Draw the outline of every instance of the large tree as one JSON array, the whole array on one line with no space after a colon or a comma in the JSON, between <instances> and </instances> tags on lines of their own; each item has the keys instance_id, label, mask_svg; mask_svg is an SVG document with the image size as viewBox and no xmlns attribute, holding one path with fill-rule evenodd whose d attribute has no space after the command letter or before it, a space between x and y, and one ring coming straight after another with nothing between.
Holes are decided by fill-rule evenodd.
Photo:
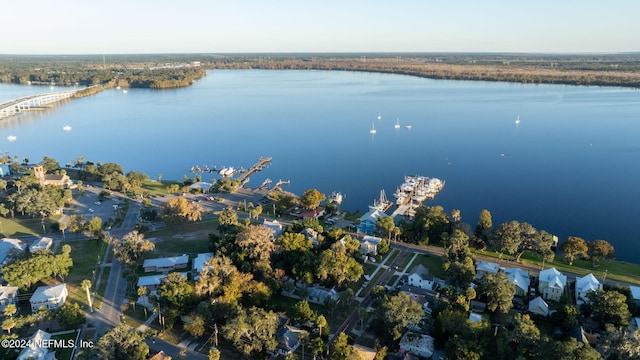
<instances>
[{"instance_id":1,"label":"large tree","mask_svg":"<svg viewBox=\"0 0 640 360\"><path fill-rule=\"evenodd\" d=\"M222 333L224 337L234 345L237 350L246 356L254 356L267 350L273 350L277 345L276 333L278 324L278 316L274 313L260 308L252 307L248 309L240 308L236 317L222 327Z\"/></svg>"},{"instance_id":2,"label":"large tree","mask_svg":"<svg viewBox=\"0 0 640 360\"><path fill-rule=\"evenodd\" d=\"M196 202L188 202L183 196L169 200L166 204L161 207L161 215L168 225L175 225L189 221L196 221L201 220L203 208Z\"/></svg>"},{"instance_id":3,"label":"large tree","mask_svg":"<svg viewBox=\"0 0 640 360\"><path fill-rule=\"evenodd\" d=\"M541 335L540 331L534 322L530 318L528 314L523 314L517 313L507 321L508 323L504 330L500 332L500 336L497 340L498 353L505 359L516 358L519 356L525 359L535 359L539 358L538 350L541 339Z\"/></svg>"},{"instance_id":4,"label":"large tree","mask_svg":"<svg viewBox=\"0 0 640 360\"><path fill-rule=\"evenodd\" d=\"M175 314L183 313L192 305L195 299L194 289L190 282L186 281L186 278L181 274L177 272L172 272L162 279L157 291L158 299L161 305L177 312Z\"/></svg>"},{"instance_id":5,"label":"large tree","mask_svg":"<svg viewBox=\"0 0 640 360\"><path fill-rule=\"evenodd\" d=\"M316 189L307 189L303 194L300 200L306 209L314 209L318 207L322 201L326 199L325 195Z\"/></svg>"},{"instance_id":6,"label":"large tree","mask_svg":"<svg viewBox=\"0 0 640 360\"><path fill-rule=\"evenodd\" d=\"M628 308L626 296L615 290L596 290L587 293L588 302L583 305L586 314L590 314L593 319L604 329L605 324L611 324L617 327L620 326L628 326L631 315Z\"/></svg>"},{"instance_id":7,"label":"large tree","mask_svg":"<svg viewBox=\"0 0 640 360\"><path fill-rule=\"evenodd\" d=\"M394 221L392 217L388 216L382 216L384 217L379 217L376 222L376 229L379 234L383 237L388 237L389 241L391 238L391 236L396 226Z\"/></svg>"},{"instance_id":8,"label":"large tree","mask_svg":"<svg viewBox=\"0 0 640 360\"><path fill-rule=\"evenodd\" d=\"M571 266L577 256L582 255L583 257L587 257L589 248L585 240L579 237L569 236L564 243L560 246L560 250L564 253L564 258Z\"/></svg>"},{"instance_id":9,"label":"large tree","mask_svg":"<svg viewBox=\"0 0 640 360\"><path fill-rule=\"evenodd\" d=\"M112 238L112 244L114 256L120 261L126 264L131 264L136 262L143 253L152 252L156 245L149 240L144 238L144 234L134 231L126 234L120 240L116 238Z\"/></svg>"},{"instance_id":10,"label":"large tree","mask_svg":"<svg viewBox=\"0 0 640 360\"><path fill-rule=\"evenodd\" d=\"M261 225L250 225L244 229L244 230L237 234L236 239L237 244L247 256L249 259L259 261L267 261L276 247L272 229L266 227Z\"/></svg>"},{"instance_id":11,"label":"large tree","mask_svg":"<svg viewBox=\"0 0 640 360\"><path fill-rule=\"evenodd\" d=\"M145 334L125 324L119 324L110 330L101 337L93 348L85 348L79 356L80 359L120 360L142 360L147 359L149 352L149 348L145 341Z\"/></svg>"},{"instance_id":12,"label":"large tree","mask_svg":"<svg viewBox=\"0 0 640 360\"><path fill-rule=\"evenodd\" d=\"M515 260L519 261L524 252L528 250L539 253L549 260L553 260L553 253L551 249L553 238L550 234L544 231L539 232L531 225L525 222L521 223L515 220L501 224L494 232L491 242L493 246L507 253L515 256Z\"/></svg>"},{"instance_id":13,"label":"large tree","mask_svg":"<svg viewBox=\"0 0 640 360\"><path fill-rule=\"evenodd\" d=\"M232 305L237 305L245 291L249 291L251 282L253 276L239 271L228 257L220 256L216 256L206 261L195 283L195 295L202 297L208 296L214 302Z\"/></svg>"},{"instance_id":14,"label":"large tree","mask_svg":"<svg viewBox=\"0 0 640 360\"><path fill-rule=\"evenodd\" d=\"M357 281L364 273L363 266L352 257L347 254L345 250L337 250L327 249L320 254L320 262L318 266L316 275L320 281L329 281L340 285L346 281Z\"/></svg>"},{"instance_id":15,"label":"large tree","mask_svg":"<svg viewBox=\"0 0 640 360\"><path fill-rule=\"evenodd\" d=\"M361 358L357 350L353 346L349 344L348 337L344 332L340 332L336 337L333 343L333 350L330 355L329 360L360 360Z\"/></svg>"},{"instance_id":16,"label":"large tree","mask_svg":"<svg viewBox=\"0 0 640 360\"><path fill-rule=\"evenodd\" d=\"M512 308L512 300L515 294L515 288L514 284L510 282L507 276L504 273L500 272L496 274L487 273L478 283L478 289L479 297L486 301L487 309L493 312L497 310L503 313L507 313Z\"/></svg>"},{"instance_id":17,"label":"large tree","mask_svg":"<svg viewBox=\"0 0 640 360\"><path fill-rule=\"evenodd\" d=\"M614 248L611 244L604 240L596 240L593 242L588 244L589 250L589 254L591 258L593 266L598 266L602 259L614 259Z\"/></svg>"},{"instance_id":18,"label":"large tree","mask_svg":"<svg viewBox=\"0 0 640 360\"><path fill-rule=\"evenodd\" d=\"M394 296L385 296L377 312L377 318L381 321L384 326L385 335L394 341L400 339L410 326L417 325L424 313L421 305L411 300L408 294L402 292Z\"/></svg>"}]
</instances>

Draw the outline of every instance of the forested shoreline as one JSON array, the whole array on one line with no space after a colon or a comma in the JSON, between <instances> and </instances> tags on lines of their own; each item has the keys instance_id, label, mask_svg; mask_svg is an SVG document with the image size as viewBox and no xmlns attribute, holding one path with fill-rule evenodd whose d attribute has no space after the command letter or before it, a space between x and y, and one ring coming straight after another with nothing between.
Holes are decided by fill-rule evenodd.
<instances>
[{"instance_id":1,"label":"forested shoreline","mask_svg":"<svg viewBox=\"0 0 640 360\"><path fill-rule=\"evenodd\" d=\"M18 55L0 55L0 82L22 84L54 84L67 86L80 85L84 86L113 84L114 86L157 89L189 86L196 80L206 75L206 69L331 70L373 72L399 74L436 79L509 82L531 84L557 84L591 86L606 86L640 88L640 54L589 54L575 55L553 54L479 54L450 53L432 54L428 53L320 54L293 54L174 54L118 55L99 56L95 55L36 56Z\"/></svg>"}]
</instances>

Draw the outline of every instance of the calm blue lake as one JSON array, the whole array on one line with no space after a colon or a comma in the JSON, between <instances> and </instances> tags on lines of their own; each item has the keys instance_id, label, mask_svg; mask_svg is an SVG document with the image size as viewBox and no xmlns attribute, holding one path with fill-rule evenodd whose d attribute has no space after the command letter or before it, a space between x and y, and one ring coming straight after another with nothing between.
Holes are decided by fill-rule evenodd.
<instances>
[{"instance_id":1,"label":"calm blue lake","mask_svg":"<svg viewBox=\"0 0 640 360\"><path fill-rule=\"evenodd\" d=\"M338 190L346 195L343 208L364 211L383 188L390 197L405 175L417 174L444 179L447 185L431 204L442 204L446 210L461 209L463 220L475 225L480 209L490 209L495 225L511 219L529 222L564 239L567 235L580 236L588 240L605 239L615 245L617 258L636 262L640 249L640 237L636 230L640 212L640 90L629 89L432 80L398 75L358 73L353 72L232 70L213 72L189 88L170 90L129 89L127 94L114 89L62 104L51 110L26 114L0 123L0 150L36 161L48 154L64 164L80 156L93 161L122 163L126 171L141 170L154 179L160 172L164 179L181 179L195 165L249 167L261 156L273 156L272 166L251 177L250 186L258 186L265 178L291 180L287 189L299 194L312 187L326 193ZM28 94L52 91L47 87L0 85L0 102ZM202 180L210 181L215 175L205 173ZM9 135L17 136L14 142L7 141ZM63 132L65 124L73 128ZM377 133L369 134L373 125Z\"/></svg>"}]
</instances>

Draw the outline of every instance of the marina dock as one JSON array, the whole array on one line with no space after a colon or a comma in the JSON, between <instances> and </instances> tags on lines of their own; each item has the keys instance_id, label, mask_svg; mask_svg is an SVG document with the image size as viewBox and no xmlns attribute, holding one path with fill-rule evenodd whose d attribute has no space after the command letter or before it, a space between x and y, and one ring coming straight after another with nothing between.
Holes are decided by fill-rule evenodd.
<instances>
[{"instance_id":1,"label":"marina dock","mask_svg":"<svg viewBox=\"0 0 640 360\"><path fill-rule=\"evenodd\" d=\"M250 175L254 173L262 170L264 166L272 161L272 157L260 157L259 161L246 171L241 174L238 178L242 184Z\"/></svg>"}]
</instances>

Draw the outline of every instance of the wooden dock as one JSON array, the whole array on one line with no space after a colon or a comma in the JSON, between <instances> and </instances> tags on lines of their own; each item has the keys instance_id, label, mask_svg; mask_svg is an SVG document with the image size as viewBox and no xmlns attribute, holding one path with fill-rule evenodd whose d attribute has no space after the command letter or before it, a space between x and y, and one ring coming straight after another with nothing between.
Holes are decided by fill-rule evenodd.
<instances>
[{"instance_id":1,"label":"wooden dock","mask_svg":"<svg viewBox=\"0 0 640 360\"><path fill-rule=\"evenodd\" d=\"M272 157L261 157L258 162L245 172L241 174L238 178L242 184L251 174L262 170L264 166L272 161Z\"/></svg>"}]
</instances>

